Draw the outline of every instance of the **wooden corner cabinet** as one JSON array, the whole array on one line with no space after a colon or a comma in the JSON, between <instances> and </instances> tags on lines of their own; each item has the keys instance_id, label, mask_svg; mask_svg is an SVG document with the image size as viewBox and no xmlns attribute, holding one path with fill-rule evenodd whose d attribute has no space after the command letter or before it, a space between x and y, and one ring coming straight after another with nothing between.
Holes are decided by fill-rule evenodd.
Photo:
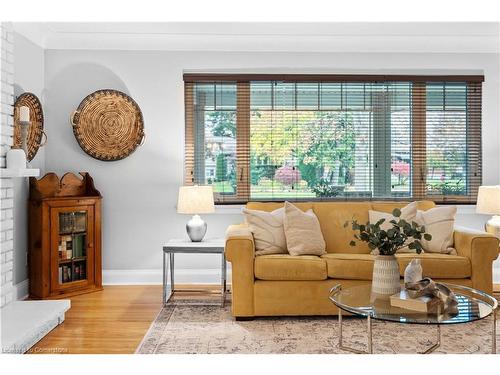
<instances>
[{"instance_id":1,"label":"wooden corner cabinet","mask_svg":"<svg viewBox=\"0 0 500 375\"><path fill-rule=\"evenodd\" d=\"M101 233L101 194L95 187L92 177L87 173L80 172L80 177L72 173L66 173L61 179L55 173L48 173L40 179L30 177L29 222L29 253L28 257L30 297L36 299L56 299L95 291L102 290Z\"/></svg>"}]
</instances>

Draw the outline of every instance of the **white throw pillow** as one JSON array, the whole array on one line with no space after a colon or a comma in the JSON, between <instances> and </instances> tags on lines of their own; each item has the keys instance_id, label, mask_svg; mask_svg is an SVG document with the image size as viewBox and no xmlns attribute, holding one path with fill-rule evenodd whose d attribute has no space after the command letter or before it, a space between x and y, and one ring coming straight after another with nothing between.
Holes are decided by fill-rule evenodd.
<instances>
[{"instance_id":1,"label":"white throw pillow","mask_svg":"<svg viewBox=\"0 0 500 375\"><path fill-rule=\"evenodd\" d=\"M396 219L391 213L369 210L369 220L370 224L374 224L380 220L385 218L385 220L380 226L381 229L386 231L392 228L394 226L390 222L391 220ZM401 213L399 219L403 219L410 223L413 221L416 221L418 202L412 202L400 209ZM407 246L399 249L396 253L416 253L416 250L407 248L409 247ZM371 255L378 255L379 253L377 249L371 251ZM410 239L406 242L409 243L414 240Z\"/></svg>"},{"instance_id":2,"label":"white throw pillow","mask_svg":"<svg viewBox=\"0 0 500 375\"><path fill-rule=\"evenodd\" d=\"M456 255L457 253L453 246L454 222L457 209L456 206L445 206L432 208L426 211L422 211L418 210L416 219L415 221L420 225L425 227L425 232L431 234L432 238L429 242L423 239L421 241L424 252L447 254Z\"/></svg>"},{"instance_id":3,"label":"white throw pillow","mask_svg":"<svg viewBox=\"0 0 500 375\"><path fill-rule=\"evenodd\" d=\"M306 212L304 212L299 208L289 202L285 202L285 208L284 225L287 247L288 251L290 255L321 255L325 254L326 244L323 237L319 221L311 208Z\"/></svg>"},{"instance_id":4,"label":"white throw pillow","mask_svg":"<svg viewBox=\"0 0 500 375\"><path fill-rule=\"evenodd\" d=\"M287 252L286 241L284 229L284 213L285 209L282 207L271 212L256 210L252 210L245 208L242 209L246 221L253 235L254 239L256 255L279 254L286 254Z\"/></svg>"}]
</instances>

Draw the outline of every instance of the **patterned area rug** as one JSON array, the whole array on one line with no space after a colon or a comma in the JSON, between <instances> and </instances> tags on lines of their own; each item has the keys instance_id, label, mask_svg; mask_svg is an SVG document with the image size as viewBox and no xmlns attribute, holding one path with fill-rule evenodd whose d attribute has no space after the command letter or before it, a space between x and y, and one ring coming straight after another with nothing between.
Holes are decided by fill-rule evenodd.
<instances>
[{"instance_id":1,"label":"patterned area rug","mask_svg":"<svg viewBox=\"0 0 500 375\"><path fill-rule=\"evenodd\" d=\"M344 354L348 353L338 348L338 326L336 317L289 317L257 318L252 321L236 321L231 315L229 306L188 305L182 302L177 302L162 309L151 326L135 353L142 354L230 354L234 353L273 354ZM373 321L373 349L375 354L412 353L419 352L434 344L436 339L436 328L427 326L390 323ZM433 353L491 353L492 335L492 317L466 324L442 326L442 345ZM364 351L367 338L365 319L345 317L343 328L344 344ZM500 343L500 322L497 320L497 343Z\"/></svg>"}]
</instances>

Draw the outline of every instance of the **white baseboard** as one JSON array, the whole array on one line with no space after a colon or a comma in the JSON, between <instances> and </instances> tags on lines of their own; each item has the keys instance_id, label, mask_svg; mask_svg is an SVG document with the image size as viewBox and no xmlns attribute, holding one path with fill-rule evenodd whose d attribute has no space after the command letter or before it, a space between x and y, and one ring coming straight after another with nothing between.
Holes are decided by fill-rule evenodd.
<instances>
[{"instance_id":1,"label":"white baseboard","mask_svg":"<svg viewBox=\"0 0 500 375\"><path fill-rule=\"evenodd\" d=\"M14 285L14 300L24 300L28 297L29 293L29 279L26 279Z\"/></svg>"},{"instance_id":2,"label":"white baseboard","mask_svg":"<svg viewBox=\"0 0 500 375\"><path fill-rule=\"evenodd\" d=\"M162 285L163 272L162 269L143 269L141 270L103 270L103 285ZM218 269L176 269L174 274L176 283L183 284L219 284L221 279L221 271ZM228 268L227 280L231 280L231 274Z\"/></svg>"}]
</instances>

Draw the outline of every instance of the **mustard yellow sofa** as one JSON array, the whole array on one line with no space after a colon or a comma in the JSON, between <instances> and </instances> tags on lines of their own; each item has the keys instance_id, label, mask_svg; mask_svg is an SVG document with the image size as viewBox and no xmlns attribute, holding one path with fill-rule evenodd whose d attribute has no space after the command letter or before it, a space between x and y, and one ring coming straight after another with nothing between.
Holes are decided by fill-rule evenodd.
<instances>
[{"instance_id":1,"label":"mustard yellow sofa","mask_svg":"<svg viewBox=\"0 0 500 375\"><path fill-rule=\"evenodd\" d=\"M358 241L355 247L351 247L349 243L353 237L353 232L349 227L344 229L344 223L354 217L361 222L368 222L368 210L391 212L396 207L401 207L407 204L403 202L301 202L296 205L305 211L312 208L319 220L326 245L327 254L320 257L314 256L266 255L255 256L253 236L246 224L233 225L228 228L226 235L225 254L232 267L232 315L238 319L250 318L258 316L309 315L337 315L337 308L328 300L328 292L333 285L340 284L344 287L370 282L372 275L374 258L366 244ZM418 255L414 254L397 254L401 275L412 258L421 257L424 275L436 280L473 287L488 293L492 293L492 263L499 254L498 238L484 232L456 228L454 235L454 245L459 255L447 255L426 253ZM247 204L247 208L268 211L275 210L284 204L276 202L268 203L251 202ZM430 201L420 201L419 210L426 210L436 205Z\"/></svg>"}]
</instances>

